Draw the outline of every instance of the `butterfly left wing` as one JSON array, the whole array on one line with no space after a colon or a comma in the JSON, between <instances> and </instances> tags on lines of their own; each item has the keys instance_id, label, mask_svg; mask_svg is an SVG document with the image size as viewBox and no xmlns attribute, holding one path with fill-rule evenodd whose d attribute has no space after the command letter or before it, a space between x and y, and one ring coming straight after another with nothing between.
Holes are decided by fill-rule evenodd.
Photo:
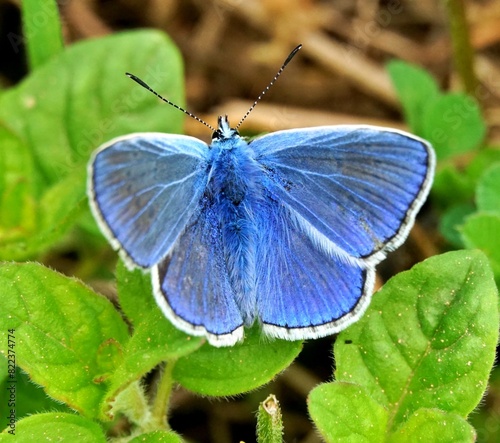
<instances>
[{"instance_id":1,"label":"butterfly left wing","mask_svg":"<svg viewBox=\"0 0 500 443\"><path fill-rule=\"evenodd\" d=\"M250 143L255 153L255 158L263 167L269 180L268 189L295 214L298 223L323 247L329 248L363 260L373 266L384 258L386 252L399 246L405 239L414 221L416 214L427 196L432 180L435 160L432 147L423 140L401 131L368 126L347 125L279 131L258 138Z\"/></svg>"},{"instance_id":2,"label":"butterfly left wing","mask_svg":"<svg viewBox=\"0 0 500 443\"><path fill-rule=\"evenodd\" d=\"M88 192L91 209L101 229L115 249L119 249L122 257L129 267L140 267L147 269L157 263L168 254L178 237L199 208L199 202L205 188L208 178L207 166L208 146L196 138L179 135L156 133L137 133L113 139L95 152L89 164L88 183Z\"/></svg>"}]
</instances>

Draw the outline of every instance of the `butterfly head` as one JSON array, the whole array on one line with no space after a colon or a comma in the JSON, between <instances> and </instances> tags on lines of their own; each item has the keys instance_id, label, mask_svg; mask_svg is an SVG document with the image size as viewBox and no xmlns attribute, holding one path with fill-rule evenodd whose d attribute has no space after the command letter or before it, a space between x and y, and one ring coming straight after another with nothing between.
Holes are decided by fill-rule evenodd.
<instances>
[{"instance_id":1,"label":"butterfly head","mask_svg":"<svg viewBox=\"0 0 500 443\"><path fill-rule=\"evenodd\" d=\"M236 129L230 127L227 115L222 115L218 117L218 125L217 130L214 131L212 135L212 140L220 140L229 139L240 135Z\"/></svg>"}]
</instances>

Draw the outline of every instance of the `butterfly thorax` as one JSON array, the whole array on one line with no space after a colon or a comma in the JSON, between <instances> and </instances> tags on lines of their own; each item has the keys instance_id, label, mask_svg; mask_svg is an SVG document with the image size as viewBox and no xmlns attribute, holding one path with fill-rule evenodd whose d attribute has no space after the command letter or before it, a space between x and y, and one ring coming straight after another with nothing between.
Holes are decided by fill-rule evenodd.
<instances>
[{"instance_id":1,"label":"butterfly thorax","mask_svg":"<svg viewBox=\"0 0 500 443\"><path fill-rule=\"evenodd\" d=\"M219 126L212 136L211 153L211 160L212 168L209 186L214 195L221 203L225 202L236 208L242 203L248 203L248 198L260 198L261 193L262 169L255 160L253 151L245 140L241 137L236 129L230 127L226 116L219 116Z\"/></svg>"}]
</instances>

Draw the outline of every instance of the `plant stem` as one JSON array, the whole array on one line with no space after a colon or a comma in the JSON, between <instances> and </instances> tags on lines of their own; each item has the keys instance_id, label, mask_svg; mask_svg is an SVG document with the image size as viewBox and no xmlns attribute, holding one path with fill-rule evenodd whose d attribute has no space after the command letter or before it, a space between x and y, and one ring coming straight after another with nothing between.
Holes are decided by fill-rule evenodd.
<instances>
[{"instance_id":1,"label":"plant stem","mask_svg":"<svg viewBox=\"0 0 500 443\"><path fill-rule=\"evenodd\" d=\"M170 360L166 362L159 382L158 387L152 408L152 420L158 429L169 429L169 425L167 419L167 414L169 407L169 403L173 385L173 380L172 373L175 366L175 360Z\"/></svg>"},{"instance_id":2,"label":"plant stem","mask_svg":"<svg viewBox=\"0 0 500 443\"><path fill-rule=\"evenodd\" d=\"M455 65L466 93L477 99L477 93L478 81L474 71L473 56L473 49L471 45L469 30L466 18L464 0L445 0L450 26L450 30L453 48L453 54Z\"/></svg>"},{"instance_id":3,"label":"plant stem","mask_svg":"<svg viewBox=\"0 0 500 443\"><path fill-rule=\"evenodd\" d=\"M61 53L64 50L60 16L56 0L24 0L21 2L22 12L23 32L27 40L27 48L28 60L31 70L35 70L53 57Z\"/></svg>"},{"instance_id":4,"label":"plant stem","mask_svg":"<svg viewBox=\"0 0 500 443\"><path fill-rule=\"evenodd\" d=\"M281 443L283 440L283 426L281 412L278 400L272 393L266 400L259 405L257 416L257 439L258 443Z\"/></svg>"}]
</instances>

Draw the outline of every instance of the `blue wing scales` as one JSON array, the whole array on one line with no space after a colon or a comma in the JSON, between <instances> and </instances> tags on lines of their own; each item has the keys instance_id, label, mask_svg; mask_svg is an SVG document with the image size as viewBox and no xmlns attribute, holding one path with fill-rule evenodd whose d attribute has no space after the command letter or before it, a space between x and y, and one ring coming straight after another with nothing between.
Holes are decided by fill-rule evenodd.
<instances>
[{"instance_id":1,"label":"blue wing scales","mask_svg":"<svg viewBox=\"0 0 500 443\"><path fill-rule=\"evenodd\" d=\"M268 208L260 212L262 216L259 232L263 233L256 252L258 266L256 287L258 316L262 322L264 332L270 336L294 340L319 337L335 333L343 329L358 319L368 306L373 287L374 277L374 269L369 267L361 260L333 254L317 245L293 218L291 213L276 202L270 201Z\"/></svg>"},{"instance_id":2,"label":"blue wing scales","mask_svg":"<svg viewBox=\"0 0 500 443\"><path fill-rule=\"evenodd\" d=\"M297 219L316 241L324 247L332 247L336 253L363 259L374 265L384 258L385 252L399 246L406 237L414 221L415 216L426 197L430 187L434 169L434 153L427 142L400 131L374 127L354 125L300 129L275 132L254 140L250 145L270 179L270 190L297 215Z\"/></svg>"},{"instance_id":3,"label":"blue wing scales","mask_svg":"<svg viewBox=\"0 0 500 443\"><path fill-rule=\"evenodd\" d=\"M215 346L231 346L243 338L243 320L235 300L234 290L231 286L224 256L219 211L205 200L204 207L196 219L191 221L189 226L181 236L170 257L151 269L156 301L164 313L175 325L189 334L198 335L206 335L210 343Z\"/></svg>"},{"instance_id":4,"label":"blue wing scales","mask_svg":"<svg viewBox=\"0 0 500 443\"><path fill-rule=\"evenodd\" d=\"M129 267L149 268L166 256L192 216L198 209L200 199L204 191L208 177L207 166L208 146L200 140L186 136L155 133L138 133L112 140L97 151L89 165L89 175L88 192L92 210L102 229L115 249L119 249Z\"/></svg>"}]
</instances>

